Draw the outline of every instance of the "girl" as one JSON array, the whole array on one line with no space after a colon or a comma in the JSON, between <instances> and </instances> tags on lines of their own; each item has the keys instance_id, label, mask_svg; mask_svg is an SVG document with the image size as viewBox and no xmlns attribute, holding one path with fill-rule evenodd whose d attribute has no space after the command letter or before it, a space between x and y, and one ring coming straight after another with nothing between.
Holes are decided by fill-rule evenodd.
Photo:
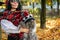
<instances>
[{"instance_id":1,"label":"girl","mask_svg":"<svg viewBox=\"0 0 60 40\"><path fill-rule=\"evenodd\" d=\"M20 24L21 21L23 20L23 16L26 17L29 15L27 11L25 11L23 12L24 15L22 16L21 14L23 13L21 12L22 7L19 0L9 0L7 1L7 6L6 6L7 8L5 12L3 12L3 16L0 18L1 21L2 19L6 19L12 22L13 24L18 27L19 24ZM22 39L24 33L27 33L28 35L29 31L31 31L27 28L20 27L20 33L9 33L9 35L8 35L8 40L24 40L24 38ZM33 29L36 29L36 27L34 27ZM36 39L34 39L34 40L36 40ZM34 37L35 38L36 36ZM32 39L33 40L33 39Z\"/></svg>"}]
</instances>

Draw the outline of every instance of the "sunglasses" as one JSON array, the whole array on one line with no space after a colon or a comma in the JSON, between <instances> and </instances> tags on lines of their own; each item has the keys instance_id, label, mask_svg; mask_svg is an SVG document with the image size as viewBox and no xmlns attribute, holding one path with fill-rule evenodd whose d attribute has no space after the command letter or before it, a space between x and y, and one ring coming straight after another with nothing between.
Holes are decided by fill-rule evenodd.
<instances>
[{"instance_id":1,"label":"sunglasses","mask_svg":"<svg viewBox=\"0 0 60 40\"><path fill-rule=\"evenodd\" d=\"M20 2L20 0L10 0L10 2Z\"/></svg>"}]
</instances>

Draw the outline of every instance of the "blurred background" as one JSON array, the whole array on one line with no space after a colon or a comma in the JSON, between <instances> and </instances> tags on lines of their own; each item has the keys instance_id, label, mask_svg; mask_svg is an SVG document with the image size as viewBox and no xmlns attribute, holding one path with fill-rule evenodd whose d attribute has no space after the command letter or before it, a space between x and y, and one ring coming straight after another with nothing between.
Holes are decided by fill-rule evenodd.
<instances>
[{"instance_id":1,"label":"blurred background","mask_svg":"<svg viewBox=\"0 0 60 40\"><path fill-rule=\"evenodd\" d=\"M36 19L36 27L37 27L36 33L37 33L38 37L39 40L60 40L60 36L59 37L60 29L58 29L58 28L60 28L59 26L60 26L60 0L20 0L22 6L22 10L28 10L30 14L33 14L33 16ZM0 18L2 16L2 14L6 8L6 4L5 3L7 0L0 0ZM2 31L0 31L0 34L2 33L2 35L1 35L0 37L1 40L6 40L7 39L7 36L5 34L2 29ZM56 33L56 35L53 35L53 32ZM57 27L57 31L55 31ZM1 27L0 27L0 30L1 30ZM53 32L50 32L52 30ZM48 35L46 35L46 32ZM2 39L1 39L1 36L2 36ZM45 33L44 35L43 33ZM52 35L54 36L52 37ZM42 36L44 36L42 37ZM55 31L55 32L54 31ZM50 38L50 39L49 38Z\"/></svg>"}]
</instances>

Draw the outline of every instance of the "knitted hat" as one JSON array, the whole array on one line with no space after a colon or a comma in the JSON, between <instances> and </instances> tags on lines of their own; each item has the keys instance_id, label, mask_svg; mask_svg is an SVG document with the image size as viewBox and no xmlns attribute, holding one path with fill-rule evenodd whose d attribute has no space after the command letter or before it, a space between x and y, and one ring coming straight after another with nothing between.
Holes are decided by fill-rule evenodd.
<instances>
[{"instance_id":1,"label":"knitted hat","mask_svg":"<svg viewBox=\"0 0 60 40\"><path fill-rule=\"evenodd\" d=\"M32 15L28 15L28 16L23 18L23 21L26 23L32 20L35 20Z\"/></svg>"}]
</instances>

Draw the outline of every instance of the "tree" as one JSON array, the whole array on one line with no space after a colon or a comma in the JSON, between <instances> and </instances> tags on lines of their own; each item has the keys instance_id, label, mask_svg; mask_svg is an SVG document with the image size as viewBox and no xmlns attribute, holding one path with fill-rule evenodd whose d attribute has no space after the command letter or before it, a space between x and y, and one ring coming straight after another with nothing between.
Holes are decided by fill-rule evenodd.
<instances>
[{"instance_id":1,"label":"tree","mask_svg":"<svg viewBox=\"0 0 60 40\"><path fill-rule=\"evenodd\" d=\"M57 0L57 11L58 15L60 15L59 12L59 0Z\"/></svg>"},{"instance_id":2,"label":"tree","mask_svg":"<svg viewBox=\"0 0 60 40\"><path fill-rule=\"evenodd\" d=\"M40 17L41 23L40 27L43 28L45 28L46 16L46 7L45 3L46 5L46 0L41 0L41 9L42 7Z\"/></svg>"}]
</instances>

